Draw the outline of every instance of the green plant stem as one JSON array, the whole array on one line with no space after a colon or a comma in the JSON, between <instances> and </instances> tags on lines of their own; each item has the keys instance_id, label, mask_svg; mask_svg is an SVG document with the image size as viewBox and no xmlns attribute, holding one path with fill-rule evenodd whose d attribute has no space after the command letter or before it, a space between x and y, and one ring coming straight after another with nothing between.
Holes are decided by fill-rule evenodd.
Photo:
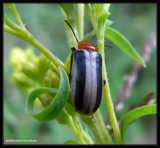
<instances>
[{"instance_id":1,"label":"green plant stem","mask_svg":"<svg viewBox=\"0 0 160 148\"><path fill-rule=\"evenodd\" d=\"M98 110L95 114L95 119L96 117L99 124L99 128L100 127L106 141L107 138L108 144L113 144L112 140L106 127L105 126L104 122L101 115L100 111Z\"/></svg>"},{"instance_id":2,"label":"green plant stem","mask_svg":"<svg viewBox=\"0 0 160 148\"><path fill-rule=\"evenodd\" d=\"M93 144L94 143L90 137L90 136L86 134L82 127L78 118L78 116L77 116L73 119L72 117L69 124L70 129L74 132L74 133L80 141L82 144Z\"/></svg>"},{"instance_id":3,"label":"green plant stem","mask_svg":"<svg viewBox=\"0 0 160 148\"><path fill-rule=\"evenodd\" d=\"M43 45L38 41L27 31L27 37L20 32L18 32L12 29L7 26L4 26L4 31L16 36L26 41L31 44L35 47L41 52L49 58L53 63L53 64L57 66L56 69L57 72L58 70L58 66L60 66L64 68L64 64L57 58ZM26 31L25 32L26 34Z\"/></svg>"},{"instance_id":4,"label":"green plant stem","mask_svg":"<svg viewBox=\"0 0 160 148\"><path fill-rule=\"evenodd\" d=\"M121 136L120 131L116 117L113 105L111 96L110 91L108 80L107 76L107 74L104 78L106 82L104 89L104 95L106 100L106 104L107 106L108 112L110 119L113 129L115 136L119 144L122 144Z\"/></svg>"},{"instance_id":5,"label":"green plant stem","mask_svg":"<svg viewBox=\"0 0 160 148\"><path fill-rule=\"evenodd\" d=\"M100 113L98 109L97 112L94 114L90 116L81 115L82 120L88 125L92 132L95 138L97 143L100 144L113 144L112 140L106 128Z\"/></svg>"},{"instance_id":6,"label":"green plant stem","mask_svg":"<svg viewBox=\"0 0 160 148\"><path fill-rule=\"evenodd\" d=\"M58 70L52 62L50 67L51 69L51 70L55 72L57 74L59 74L59 71Z\"/></svg>"},{"instance_id":7,"label":"green plant stem","mask_svg":"<svg viewBox=\"0 0 160 148\"><path fill-rule=\"evenodd\" d=\"M6 24L11 28L19 32L23 32L27 30L23 30L25 29L16 24L7 17L7 14L5 14L4 19Z\"/></svg>"},{"instance_id":8,"label":"green plant stem","mask_svg":"<svg viewBox=\"0 0 160 148\"><path fill-rule=\"evenodd\" d=\"M84 4L77 4L77 10L78 8L77 13L77 22L78 20L77 25L78 23L77 28L79 37L79 41L82 41L83 39L83 35L84 21Z\"/></svg>"},{"instance_id":9,"label":"green plant stem","mask_svg":"<svg viewBox=\"0 0 160 148\"><path fill-rule=\"evenodd\" d=\"M19 25L16 24L5 15L5 23L9 26L4 26L4 31L5 31L14 35L15 35L20 38L26 41L31 44L35 47L41 52L49 58L54 65L55 63L56 68L56 72L58 70L58 66L60 66L64 68L64 64L50 52L47 48L34 38L32 34L27 30L26 29L21 19L15 6L15 5L13 6L12 4L12 9L10 9L12 12L15 18Z\"/></svg>"},{"instance_id":10,"label":"green plant stem","mask_svg":"<svg viewBox=\"0 0 160 148\"><path fill-rule=\"evenodd\" d=\"M64 64L50 52L47 48L34 38L30 40L29 39L29 43L33 45L35 47L41 52L49 58L53 63L53 64L57 66L56 68L58 68L58 66L60 66L64 68Z\"/></svg>"},{"instance_id":11,"label":"green plant stem","mask_svg":"<svg viewBox=\"0 0 160 148\"><path fill-rule=\"evenodd\" d=\"M25 26L19 15L18 11L17 10L15 6L15 10L14 8L12 12L17 22L20 26L26 30Z\"/></svg>"},{"instance_id":12,"label":"green plant stem","mask_svg":"<svg viewBox=\"0 0 160 148\"><path fill-rule=\"evenodd\" d=\"M120 132L117 120L116 118L114 109L111 96L110 91L109 83L108 81L106 68L105 61L104 46L104 37L102 36L98 36L98 47L99 51L102 56L102 64L103 74L103 78L106 82L105 86L104 87L104 94L106 102L106 104L108 112L110 119L113 129L116 139L120 145L121 143L122 145L122 141Z\"/></svg>"},{"instance_id":13,"label":"green plant stem","mask_svg":"<svg viewBox=\"0 0 160 148\"><path fill-rule=\"evenodd\" d=\"M66 34L67 42L69 46L69 49L73 48L71 47L76 47L77 49L77 42L74 36L72 31L66 23L64 21L64 25ZM77 37L79 37L77 35L76 20L72 20L72 22L69 22L70 19L68 18L62 8L61 7L61 11L62 13L63 19L68 21L72 27Z\"/></svg>"},{"instance_id":14,"label":"green plant stem","mask_svg":"<svg viewBox=\"0 0 160 148\"><path fill-rule=\"evenodd\" d=\"M27 42L28 41L25 36L21 33L16 31L5 25L4 24L4 28L3 28L5 32L6 32L13 35L26 41Z\"/></svg>"},{"instance_id":15,"label":"green plant stem","mask_svg":"<svg viewBox=\"0 0 160 148\"><path fill-rule=\"evenodd\" d=\"M12 13L17 22L22 28L26 29L24 23L23 25L23 21L22 21L16 8L16 5L14 4L5 4L5 5Z\"/></svg>"},{"instance_id":16,"label":"green plant stem","mask_svg":"<svg viewBox=\"0 0 160 148\"><path fill-rule=\"evenodd\" d=\"M83 129L83 127L82 127L78 117L77 115L75 118L75 124L78 130L79 130L79 134L81 134L86 142L89 144L93 144L94 143L90 137L90 136L86 134L86 133Z\"/></svg>"}]
</instances>

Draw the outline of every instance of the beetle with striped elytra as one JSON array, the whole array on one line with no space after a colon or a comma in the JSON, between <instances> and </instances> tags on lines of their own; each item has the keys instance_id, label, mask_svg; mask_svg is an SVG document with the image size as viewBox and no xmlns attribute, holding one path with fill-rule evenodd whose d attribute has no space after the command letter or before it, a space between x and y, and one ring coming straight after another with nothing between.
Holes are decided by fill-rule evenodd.
<instances>
[{"instance_id":1,"label":"beetle with striped elytra","mask_svg":"<svg viewBox=\"0 0 160 148\"><path fill-rule=\"evenodd\" d=\"M71 29L77 41L78 45L78 49L76 50L75 46L71 48L72 52L71 59L70 73L69 76L71 87L71 95L73 103L77 112L81 114L90 115L94 113L99 107L102 99L103 87L105 83L103 79L102 72L102 59L101 55L97 52L97 48L96 47L92 42L85 40L79 42L70 24L65 20L64 20L68 25Z\"/></svg>"}]
</instances>

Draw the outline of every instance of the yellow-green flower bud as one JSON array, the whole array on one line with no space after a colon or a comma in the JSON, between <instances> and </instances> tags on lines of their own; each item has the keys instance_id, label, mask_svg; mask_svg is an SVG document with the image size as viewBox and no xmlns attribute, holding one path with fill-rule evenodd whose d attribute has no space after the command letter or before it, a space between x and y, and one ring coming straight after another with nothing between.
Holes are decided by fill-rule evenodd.
<instances>
[{"instance_id":1,"label":"yellow-green flower bud","mask_svg":"<svg viewBox=\"0 0 160 148\"><path fill-rule=\"evenodd\" d=\"M14 47L13 49L12 47L10 60L12 67L13 65L14 71L19 71L21 68L21 62L22 62L26 61L26 57L22 48L18 47Z\"/></svg>"},{"instance_id":2,"label":"yellow-green flower bud","mask_svg":"<svg viewBox=\"0 0 160 148\"><path fill-rule=\"evenodd\" d=\"M24 62L20 65L22 65L21 69L21 73L22 72L28 76L29 77L37 81L39 80L39 78L38 74L39 74L37 69L36 65L35 65L32 63L28 61Z\"/></svg>"},{"instance_id":3,"label":"yellow-green flower bud","mask_svg":"<svg viewBox=\"0 0 160 148\"><path fill-rule=\"evenodd\" d=\"M58 88L60 79L59 78L56 73L49 69L46 74L45 78L44 79L44 85L50 87Z\"/></svg>"},{"instance_id":4,"label":"yellow-green flower bud","mask_svg":"<svg viewBox=\"0 0 160 148\"><path fill-rule=\"evenodd\" d=\"M22 73L14 73L12 77L11 76L11 81L14 83L21 89L25 92L27 92L25 93L29 92L34 88L38 86L39 85L31 80L33 79L31 79L24 74Z\"/></svg>"}]
</instances>

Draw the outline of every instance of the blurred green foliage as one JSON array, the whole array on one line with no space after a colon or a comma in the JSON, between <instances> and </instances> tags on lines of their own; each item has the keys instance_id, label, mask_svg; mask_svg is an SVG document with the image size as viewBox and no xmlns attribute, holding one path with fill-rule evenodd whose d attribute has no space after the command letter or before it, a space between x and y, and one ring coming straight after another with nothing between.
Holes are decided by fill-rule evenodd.
<instances>
[{"instance_id":1,"label":"blurred green foliage","mask_svg":"<svg viewBox=\"0 0 160 148\"><path fill-rule=\"evenodd\" d=\"M76 138L67 126L58 124L56 120L46 123L42 123L27 115L25 109L26 94L24 94L11 82L10 78L13 72L10 62L11 47L18 46L25 49L28 43L6 33L4 33L4 56L3 60L4 72L4 121L4 143L6 139L34 139L38 141L33 144L61 144L68 140ZM23 21L26 25L27 29L43 44L48 48L58 57L64 62L69 53L69 49L67 43L65 35L64 24L61 13L60 6L57 4L16 4L18 10ZM124 35L132 44L139 53L142 53L145 44L156 30L156 4L111 4L110 10L111 14L108 18L115 23L111 26L116 29ZM129 73L134 63L132 59L128 57L119 50L110 41L106 40L105 44L113 47L111 49L106 47L105 51L106 55L106 64L113 102L115 102L121 86L125 81L124 77ZM156 48L154 48L149 63L147 63L147 68L141 68L138 79L131 91L131 93L127 100L124 100L125 106L123 110L117 113L117 117L123 117L124 114L132 104L140 104L146 95L151 92L155 92L155 99L156 97ZM128 129L128 143L136 143L149 144L156 143L156 118L154 117L146 116L137 121L131 126ZM100 107L100 108L104 121L110 124L107 118L107 112L104 98ZM88 33L93 29L85 13L84 30L84 34ZM8 14L9 18L14 18L4 6L4 13ZM96 38L94 37L90 40L96 45ZM35 49L35 53L39 56L39 51Z\"/></svg>"}]
</instances>

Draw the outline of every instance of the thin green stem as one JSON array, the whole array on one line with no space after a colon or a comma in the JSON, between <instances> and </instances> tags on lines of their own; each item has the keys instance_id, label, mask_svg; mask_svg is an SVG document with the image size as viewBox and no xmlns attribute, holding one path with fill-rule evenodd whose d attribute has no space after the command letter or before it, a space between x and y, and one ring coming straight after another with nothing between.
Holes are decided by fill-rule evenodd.
<instances>
[{"instance_id":1,"label":"thin green stem","mask_svg":"<svg viewBox=\"0 0 160 148\"><path fill-rule=\"evenodd\" d=\"M64 24L66 35L67 40L69 47L70 50L72 47L76 47L77 49L77 43L76 38L75 38L73 33L69 26L64 22ZM62 15L64 20L65 20L70 23L70 24L73 29L76 36L78 37L77 34L78 36L76 25L76 20L74 20L71 22L67 21L70 20L66 15L67 14L63 11L62 7L61 9Z\"/></svg>"},{"instance_id":2,"label":"thin green stem","mask_svg":"<svg viewBox=\"0 0 160 148\"><path fill-rule=\"evenodd\" d=\"M30 39L32 40L28 40L28 42L38 49L39 49L39 51L43 53L45 55L52 61L54 65L64 67L64 64L50 52L47 48L34 38ZM57 69L59 68L57 67L56 67Z\"/></svg>"},{"instance_id":3,"label":"thin green stem","mask_svg":"<svg viewBox=\"0 0 160 148\"><path fill-rule=\"evenodd\" d=\"M60 66L64 67L64 64L57 58L43 45L38 41L28 32L26 32L30 35L27 35L27 37L21 33L14 30L6 26L4 26L4 31L16 36L26 41L31 44L35 47L50 59L53 63L53 64L57 66L56 68L55 66L57 72L58 70L58 66Z\"/></svg>"},{"instance_id":4,"label":"thin green stem","mask_svg":"<svg viewBox=\"0 0 160 148\"><path fill-rule=\"evenodd\" d=\"M79 120L78 116L76 116L74 122L75 120L75 125L77 128L79 132L79 133L87 143L88 144L93 144L94 143L89 135L87 134L86 133L83 129L83 128Z\"/></svg>"},{"instance_id":5,"label":"thin green stem","mask_svg":"<svg viewBox=\"0 0 160 148\"><path fill-rule=\"evenodd\" d=\"M102 63L103 77L105 81L106 79L106 84L104 88L104 93L106 101L106 103L109 115L116 139L117 139L118 143L122 143L121 136L119 128L115 114L114 110L111 96L109 87L107 75L105 62L104 45L104 34L106 25L106 21L109 14L109 10L110 4L102 4L101 13L100 12L99 14L100 9L99 5L94 5L86 4L87 13L92 23L94 30L95 33L97 37L98 46L98 50L102 57ZM100 16L98 15L100 14Z\"/></svg>"},{"instance_id":6,"label":"thin green stem","mask_svg":"<svg viewBox=\"0 0 160 148\"><path fill-rule=\"evenodd\" d=\"M17 12L16 5L14 4L5 4L5 5L12 13L17 22L20 26L26 30L25 26L19 15L18 10Z\"/></svg>"},{"instance_id":7,"label":"thin green stem","mask_svg":"<svg viewBox=\"0 0 160 148\"><path fill-rule=\"evenodd\" d=\"M9 9L10 9L19 25L15 24L14 22L9 19L8 18L6 14L5 17L5 23L9 26L9 27L6 26L4 26L4 31L5 31L22 39L33 45L35 47L50 59L56 67L55 67L57 72L58 70L58 66L60 66L64 68L64 64L57 58L43 45L33 37L31 33L27 30L26 29L22 21L14 4L12 5L8 5ZM8 28L10 27L11 27L12 28Z\"/></svg>"},{"instance_id":8,"label":"thin green stem","mask_svg":"<svg viewBox=\"0 0 160 148\"><path fill-rule=\"evenodd\" d=\"M94 143L90 137L91 136L87 135L83 129L77 116L76 116L74 120L73 119L72 117L69 124L70 129L74 132L74 133L80 141L82 144L93 144Z\"/></svg>"},{"instance_id":9,"label":"thin green stem","mask_svg":"<svg viewBox=\"0 0 160 148\"><path fill-rule=\"evenodd\" d=\"M108 112L110 119L113 129L115 136L119 144L122 144L121 136L118 124L115 113L113 105L111 96L110 91L110 89L108 81L106 68L105 61L104 46L104 36L103 38L102 36L98 38L98 47L99 51L102 56L102 64L103 74L103 78L106 82L105 86L104 87L104 94L106 102L106 104Z\"/></svg>"},{"instance_id":10,"label":"thin green stem","mask_svg":"<svg viewBox=\"0 0 160 148\"><path fill-rule=\"evenodd\" d=\"M84 116L81 115L82 120L88 125L92 132L95 138L97 143L100 144L113 144L112 140L106 128L100 113L98 109L97 112L94 114L90 116L86 116L82 115Z\"/></svg>"},{"instance_id":11,"label":"thin green stem","mask_svg":"<svg viewBox=\"0 0 160 148\"><path fill-rule=\"evenodd\" d=\"M19 15L18 11L17 10L15 6L15 10L14 8L12 12L18 24L26 30L25 26Z\"/></svg>"},{"instance_id":12,"label":"thin green stem","mask_svg":"<svg viewBox=\"0 0 160 148\"><path fill-rule=\"evenodd\" d=\"M78 134L76 127L75 128L74 123L72 123L68 124L68 125L74 134L75 134L82 144L85 144L85 142L82 137Z\"/></svg>"},{"instance_id":13,"label":"thin green stem","mask_svg":"<svg viewBox=\"0 0 160 148\"><path fill-rule=\"evenodd\" d=\"M53 72L54 70L56 74L59 74L59 71L53 63L52 62L50 67Z\"/></svg>"},{"instance_id":14,"label":"thin green stem","mask_svg":"<svg viewBox=\"0 0 160 148\"><path fill-rule=\"evenodd\" d=\"M112 140L106 127L105 126L104 122L101 115L100 111L99 110L95 113L95 117L96 117L99 124L100 129L101 127L102 135L103 133L105 140L106 138L109 144L113 144Z\"/></svg>"},{"instance_id":15,"label":"thin green stem","mask_svg":"<svg viewBox=\"0 0 160 148\"><path fill-rule=\"evenodd\" d=\"M5 25L4 24L4 28L3 28L5 32L6 32L18 37L19 38L20 38L26 41L27 43L28 41L25 36L21 33L16 31L13 29L12 29L9 27Z\"/></svg>"},{"instance_id":16,"label":"thin green stem","mask_svg":"<svg viewBox=\"0 0 160 148\"><path fill-rule=\"evenodd\" d=\"M29 35L27 31L27 30L16 24L11 20L8 18L6 14L5 15L5 23L11 28L21 33L24 33L25 35Z\"/></svg>"},{"instance_id":17,"label":"thin green stem","mask_svg":"<svg viewBox=\"0 0 160 148\"><path fill-rule=\"evenodd\" d=\"M111 96L110 92L110 88L109 87L107 75L103 78L107 81L105 82L107 82L104 88L104 95L106 100L106 104L107 106L108 112L110 119L113 129L115 136L119 144L122 144L121 136L119 127L116 117L113 105Z\"/></svg>"},{"instance_id":18,"label":"thin green stem","mask_svg":"<svg viewBox=\"0 0 160 148\"><path fill-rule=\"evenodd\" d=\"M83 35L84 21L84 4L77 4L77 9L78 7L77 14L78 12L77 17L77 28L79 37L79 41L82 41L83 39Z\"/></svg>"}]
</instances>

